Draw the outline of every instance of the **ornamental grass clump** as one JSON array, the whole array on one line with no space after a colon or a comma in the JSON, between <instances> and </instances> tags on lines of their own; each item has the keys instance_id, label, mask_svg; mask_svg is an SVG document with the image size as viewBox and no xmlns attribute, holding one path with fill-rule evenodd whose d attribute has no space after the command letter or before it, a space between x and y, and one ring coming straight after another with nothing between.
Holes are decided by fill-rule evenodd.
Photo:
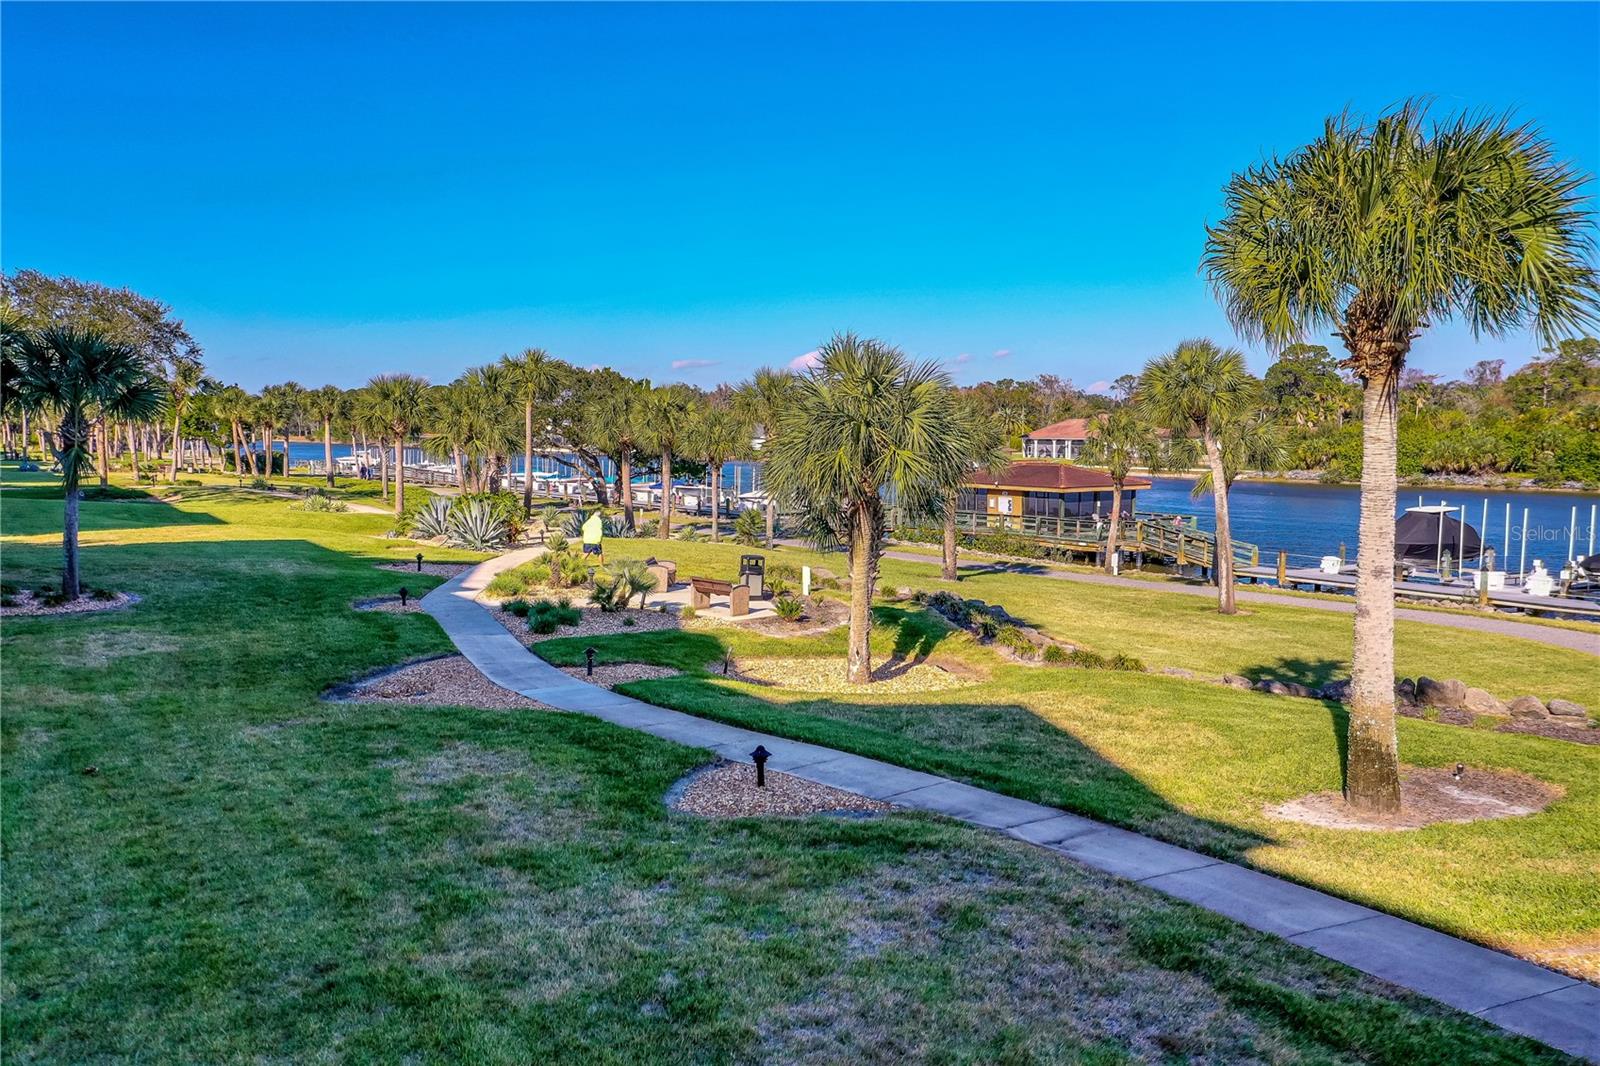
<instances>
[{"instance_id":1,"label":"ornamental grass clump","mask_svg":"<svg viewBox=\"0 0 1600 1066\"><path fill-rule=\"evenodd\" d=\"M774 602L774 610L781 619L787 622L798 622L802 617L806 608L803 601L793 596L784 595L777 598Z\"/></svg>"},{"instance_id":2,"label":"ornamental grass clump","mask_svg":"<svg viewBox=\"0 0 1600 1066\"><path fill-rule=\"evenodd\" d=\"M577 626L581 621L581 611L564 599L557 601L542 599L528 605L527 621L530 629L534 634L545 635L554 634L559 626Z\"/></svg>"}]
</instances>

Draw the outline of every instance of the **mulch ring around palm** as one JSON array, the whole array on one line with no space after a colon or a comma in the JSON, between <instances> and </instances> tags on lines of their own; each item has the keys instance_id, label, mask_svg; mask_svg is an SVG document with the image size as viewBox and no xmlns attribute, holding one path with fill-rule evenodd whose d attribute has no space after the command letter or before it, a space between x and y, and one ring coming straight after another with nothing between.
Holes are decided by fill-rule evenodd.
<instances>
[{"instance_id":1,"label":"mulch ring around palm","mask_svg":"<svg viewBox=\"0 0 1600 1066\"><path fill-rule=\"evenodd\" d=\"M1522 773L1463 768L1458 777L1455 768L1429 768L1401 767L1401 811L1390 815L1376 815L1351 809L1340 792L1322 792L1294 799L1264 810L1269 817L1326 828L1377 831L1402 831L1443 824L1457 824L1534 815L1565 794L1563 789Z\"/></svg>"},{"instance_id":2,"label":"mulch ring around palm","mask_svg":"<svg viewBox=\"0 0 1600 1066\"><path fill-rule=\"evenodd\" d=\"M705 817L728 818L763 816L793 817L823 814L870 815L894 810L894 805L776 771L766 770L764 786L757 786L755 767L750 764L721 761L693 772L675 784L665 797L668 808Z\"/></svg>"},{"instance_id":3,"label":"mulch ring around palm","mask_svg":"<svg viewBox=\"0 0 1600 1066\"><path fill-rule=\"evenodd\" d=\"M48 594L25 589L12 593L5 593L0 604L0 617L36 617L83 614L119 610L137 604L142 598L136 594L98 590L92 594L87 593L73 600L57 603L52 601Z\"/></svg>"}]
</instances>

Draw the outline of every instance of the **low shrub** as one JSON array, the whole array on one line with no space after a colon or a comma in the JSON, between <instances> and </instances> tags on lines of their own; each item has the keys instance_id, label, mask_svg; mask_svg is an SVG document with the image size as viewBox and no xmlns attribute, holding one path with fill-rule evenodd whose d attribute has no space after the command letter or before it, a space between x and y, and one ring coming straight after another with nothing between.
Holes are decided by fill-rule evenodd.
<instances>
[{"instance_id":1,"label":"low shrub","mask_svg":"<svg viewBox=\"0 0 1600 1066\"><path fill-rule=\"evenodd\" d=\"M13 596L18 593L19 589L14 583L8 582L0 582L0 595L4 595Z\"/></svg>"},{"instance_id":2,"label":"low shrub","mask_svg":"<svg viewBox=\"0 0 1600 1066\"><path fill-rule=\"evenodd\" d=\"M774 602L774 610L781 619L788 622L798 621L804 614L805 606L802 600L791 596L780 596Z\"/></svg>"},{"instance_id":3,"label":"low shrub","mask_svg":"<svg viewBox=\"0 0 1600 1066\"><path fill-rule=\"evenodd\" d=\"M630 560L625 562L606 567L595 575L594 586L590 593L590 599L604 612L614 612L625 609L634 595L639 596L642 610L646 594L655 587L655 580L644 563L638 560Z\"/></svg>"},{"instance_id":4,"label":"low shrub","mask_svg":"<svg viewBox=\"0 0 1600 1066\"><path fill-rule=\"evenodd\" d=\"M787 595L792 587L788 581L781 577L774 576L770 573L766 576L765 589L775 598Z\"/></svg>"},{"instance_id":5,"label":"low shrub","mask_svg":"<svg viewBox=\"0 0 1600 1066\"><path fill-rule=\"evenodd\" d=\"M1047 663L1056 664L1066 662L1068 655L1067 650L1062 646L1055 644L1045 646L1041 655L1041 660Z\"/></svg>"},{"instance_id":6,"label":"low shrub","mask_svg":"<svg viewBox=\"0 0 1600 1066\"><path fill-rule=\"evenodd\" d=\"M765 517L759 509L750 508L740 512L736 517L733 524L734 538L737 543L750 546L759 545L765 538Z\"/></svg>"},{"instance_id":7,"label":"low shrub","mask_svg":"<svg viewBox=\"0 0 1600 1066\"><path fill-rule=\"evenodd\" d=\"M269 490L273 488L272 484L265 477L257 476L250 481L250 488L260 490Z\"/></svg>"},{"instance_id":8,"label":"low shrub","mask_svg":"<svg viewBox=\"0 0 1600 1066\"><path fill-rule=\"evenodd\" d=\"M302 511L317 513L342 513L348 511L348 506L344 501L336 499L322 493L315 493L310 495L303 501L295 506Z\"/></svg>"},{"instance_id":9,"label":"low shrub","mask_svg":"<svg viewBox=\"0 0 1600 1066\"><path fill-rule=\"evenodd\" d=\"M96 587L90 593L91 598L104 602L116 599L117 594L113 591L108 589Z\"/></svg>"},{"instance_id":10,"label":"low shrub","mask_svg":"<svg viewBox=\"0 0 1600 1066\"><path fill-rule=\"evenodd\" d=\"M559 626L577 626L581 621L581 611L565 600L557 601L542 599L528 605L528 612L526 616L530 630L536 634L545 635L554 633Z\"/></svg>"},{"instance_id":11,"label":"low shrub","mask_svg":"<svg viewBox=\"0 0 1600 1066\"><path fill-rule=\"evenodd\" d=\"M1120 653L1112 655L1107 668L1114 670L1136 672L1143 672L1147 669L1143 661L1136 657Z\"/></svg>"},{"instance_id":12,"label":"low shrub","mask_svg":"<svg viewBox=\"0 0 1600 1066\"><path fill-rule=\"evenodd\" d=\"M545 543L550 553L563 553L567 551L569 542L567 536L560 532L551 532L545 539Z\"/></svg>"},{"instance_id":13,"label":"low shrub","mask_svg":"<svg viewBox=\"0 0 1600 1066\"><path fill-rule=\"evenodd\" d=\"M691 604L685 604L680 611L680 618L684 621L689 621L696 617L697 612L695 607Z\"/></svg>"},{"instance_id":14,"label":"low shrub","mask_svg":"<svg viewBox=\"0 0 1600 1066\"><path fill-rule=\"evenodd\" d=\"M999 627L994 638L996 642L1022 656L1029 658L1036 657L1039 653L1038 649L1016 625L1007 624Z\"/></svg>"},{"instance_id":15,"label":"low shrub","mask_svg":"<svg viewBox=\"0 0 1600 1066\"><path fill-rule=\"evenodd\" d=\"M635 621L633 617L629 616L622 619L622 625L625 627L632 627L635 625Z\"/></svg>"},{"instance_id":16,"label":"low shrub","mask_svg":"<svg viewBox=\"0 0 1600 1066\"><path fill-rule=\"evenodd\" d=\"M526 601L520 600L513 600L502 604L502 609L515 616L521 618L526 618L530 611L530 606Z\"/></svg>"}]
</instances>

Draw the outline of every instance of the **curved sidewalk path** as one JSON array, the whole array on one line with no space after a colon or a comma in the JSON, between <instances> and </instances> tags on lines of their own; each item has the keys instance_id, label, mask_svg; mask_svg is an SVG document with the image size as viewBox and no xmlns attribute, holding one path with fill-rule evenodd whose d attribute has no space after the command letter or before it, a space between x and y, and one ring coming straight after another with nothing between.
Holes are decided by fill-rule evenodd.
<instances>
[{"instance_id":1,"label":"curved sidewalk path","mask_svg":"<svg viewBox=\"0 0 1600 1066\"><path fill-rule=\"evenodd\" d=\"M1093 868L1140 883L1290 941L1360 970L1576 1055L1600 1062L1600 988L1533 964L1271 876L1053 808L1004 796L945 778L832 749L715 722L656 706L574 679L531 653L476 602L476 596L495 573L542 553L534 547L485 562L430 591L421 602L465 656L495 684L561 710L581 713L743 762L759 743L771 752L771 769L914 809L938 813L1044 847Z\"/></svg>"},{"instance_id":2,"label":"curved sidewalk path","mask_svg":"<svg viewBox=\"0 0 1600 1066\"><path fill-rule=\"evenodd\" d=\"M1533 624L1497 617L1475 617L1396 607L1396 617L1404 620L1520 638L1600 656L1600 634ZM1215 598L1217 593L1214 587L1158 582L1110 575L1059 570L1039 565L996 560L975 565L966 563L959 568L966 574L1008 573L1101 585ZM1283 594L1252 591L1245 585L1235 589L1238 601L1318 610L1354 615L1355 603L1287 596ZM891 550L884 553L886 558L938 567L938 558L912 552Z\"/></svg>"}]
</instances>

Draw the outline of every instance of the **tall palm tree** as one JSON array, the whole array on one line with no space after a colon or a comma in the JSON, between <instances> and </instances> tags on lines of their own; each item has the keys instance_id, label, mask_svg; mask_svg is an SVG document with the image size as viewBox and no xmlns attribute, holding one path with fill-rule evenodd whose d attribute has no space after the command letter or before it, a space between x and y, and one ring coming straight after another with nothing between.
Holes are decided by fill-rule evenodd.
<instances>
[{"instance_id":1,"label":"tall palm tree","mask_svg":"<svg viewBox=\"0 0 1600 1066\"><path fill-rule=\"evenodd\" d=\"M380 398L370 383L353 391L351 402L351 419L353 427L361 434L364 448L370 439L378 442L380 494L382 499L386 501L390 498L388 471L388 448L390 432L385 410Z\"/></svg>"},{"instance_id":2,"label":"tall palm tree","mask_svg":"<svg viewBox=\"0 0 1600 1066\"><path fill-rule=\"evenodd\" d=\"M1105 469L1113 484L1113 498L1105 548L1104 570L1109 573L1114 570L1114 555L1118 549L1121 519L1121 503L1126 482L1134 469L1142 467L1154 473L1163 468L1161 444L1155 426L1136 405L1122 405L1112 410L1091 432L1080 458L1081 464Z\"/></svg>"},{"instance_id":3,"label":"tall palm tree","mask_svg":"<svg viewBox=\"0 0 1600 1066\"><path fill-rule=\"evenodd\" d=\"M963 398L958 406L958 414L965 425L960 438L968 448L964 456L969 474L978 468L997 470L1009 462L1009 452L1006 430L1000 422L987 416L974 401ZM953 486L946 501L942 541L942 578L951 581L959 580L957 545L958 541L957 518L959 486Z\"/></svg>"},{"instance_id":4,"label":"tall palm tree","mask_svg":"<svg viewBox=\"0 0 1600 1066\"><path fill-rule=\"evenodd\" d=\"M1219 612L1228 616L1237 613L1233 573L1231 528L1218 431L1219 424L1260 406L1259 383L1247 371L1242 353L1234 349L1223 349L1206 339L1182 341L1173 352L1148 363L1141 377L1136 402L1145 417L1173 431L1172 447L1181 454L1187 434L1198 433L1211 474L1216 521L1216 552L1214 575L1218 588Z\"/></svg>"},{"instance_id":5,"label":"tall palm tree","mask_svg":"<svg viewBox=\"0 0 1600 1066\"><path fill-rule=\"evenodd\" d=\"M714 405L704 410L691 424L688 447L695 457L706 461L710 473L712 541L720 541L720 523L721 477L723 464L739 455L751 440L748 427L729 407Z\"/></svg>"},{"instance_id":6,"label":"tall palm tree","mask_svg":"<svg viewBox=\"0 0 1600 1066\"><path fill-rule=\"evenodd\" d=\"M377 416L391 435L394 448L395 470L394 495L394 514L398 517L404 513L404 447L411 434L422 422L429 385L425 379L411 374L398 373L374 376L368 383Z\"/></svg>"},{"instance_id":7,"label":"tall palm tree","mask_svg":"<svg viewBox=\"0 0 1600 1066\"><path fill-rule=\"evenodd\" d=\"M169 470L169 483L176 483L182 442L181 433L182 418L192 399L206 381L204 367L196 357L180 357L173 360L171 372L167 382L170 408L172 419L172 453Z\"/></svg>"},{"instance_id":8,"label":"tall palm tree","mask_svg":"<svg viewBox=\"0 0 1600 1066\"><path fill-rule=\"evenodd\" d=\"M346 395L342 389L330 384L306 393L303 406L307 414L313 418L321 421L324 449L325 480L327 487L332 488L335 483L332 449L332 428L335 421L344 417L347 404Z\"/></svg>"},{"instance_id":9,"label":"tall palm tree","mask_svg":"<svg viewBox=\"0 0 1600 1066\"><path fill-rule=\"evenodd\" d=\"M617 457L619 486L626 525L631 529L636 525L632 486L632 462L642 447L643 437L639 425L646 390L640 382L619 376L607 382L589 399L582 417L583 433L599 450Z\"/></svg>"},{"instance_id":10,"label":"tall palm tree","mask_svg":"<svg viewBox=\"0 0 1600 1066\"><path fill-rule=\"evenodd\" d=\"M780 417L777 438L770 446L768 482L773 492L798 513L815 538L843 544L848 552L851 592L847 670L851 683L870 683L870 610L885 533L885 489L894 495L895 505L914 517L942 517L950 494L969 473L965 429L949 379L935 364L911 362L900 350L882 342L841 333L819 349L820 364L796 383L793 396Z\"/></svg>"},{"instance_id":11,"label":"tall palm tree","mask_svg":"<svg viewBox=\"0 0 1600 1066\"><path fill-rule=\"evenodd\" d=\"M1600 321L1600 288L1592 261L1594 220L1581 189L1587 177L1559 158L1538 129L1502 118L1462 116L1430 125L1424 105L1412 101L1370 123L1348 114L1327 120L1321 138L1282 159L1274 158L1232 177L1225 191L1225 218L1209 230L1202 266L1237 329L1247 336L1290 342L1317 328L1334 330L1363 389L1363 466L1358 548L1357 608L1346 762L1346 797L1355 808L1389 813L1400 806L1393 684L1393 566L1397 439L1396 391L1412 343L1431 323L1459 315L1477 333L1499 335L1530 325L1546 340Z\"/></svg>"},{"instance_id":12,"label":"tall palm tree","mask_svg":"<svg viewBox=\"0 0 1600 1066\"><path fill-rule=\"evenodd\" d=\"M252 401L248 393L234 384L221 390L215 399L214 409L218 418L229 423L230 435L233 446L236 473L243 475L246 453L243 425L250 417Z\"/></svg>"},{"instance_id":13,"label":"tall palm tree","mask_svg":"<svg viewBox=\"0 0 1600 1066\"><path fill-rule=\"evenodd\" d=\"M508 355L502 358L502 364L508 372L510 384L523 407L524 423L524 471L523 504L524 514L530 514L532 509L532 473L536 405L549 400L565 379L569 366L540 348L526 348L516 358Z\"/></svg>"},{"instance_id":14,"label":"tall palm tree","mask_svg":"<svg viewBox=\"0 0 1600 1066\"><path fill-rule=\"evenodd\" d=\"M685 385L673 384L653 388L643 396L638 413L638 425L645 444L659 456L662 488L658 537L670 537L672 510L672 459L681 454L687 441L693 395Z\"/></svg>"},{"instance_id":15,"label":"tall palm tree","mask_svg":"<svg viewBox=\"0 0 1600 1066\"><path fill-rule=\"evenodd\" d=\"M150 371L143 358L131 347L110 342L94 331L50 328L35 335L23 334L16 358L15 392L21 408L56 419L58 427L55 455L62 467L65 498L63 538L64 561L62 595L73 600L81 594L78 558L79 499L82 472L90 468L91 425L98 416L139 421L158 417L167 399L166 383Z\"/></svg>"},{"instance_id":16,"label":"tall palm tree","mask_svg":"<svg viewBox=\"0 0 1600 1066\"><path fill-rule=\"evenodd\" d=\"M763 453L768 453L780 434L784 413L790 405L797 376L788 371L765 367L757 369L751 379L739 387L734 397L735 407L752 427L759 427L763 436L761 447ZM766 523L765 545L770 549L774 543L776 520L776 499L767 486Z\"/></svg>"}]
</instances>

